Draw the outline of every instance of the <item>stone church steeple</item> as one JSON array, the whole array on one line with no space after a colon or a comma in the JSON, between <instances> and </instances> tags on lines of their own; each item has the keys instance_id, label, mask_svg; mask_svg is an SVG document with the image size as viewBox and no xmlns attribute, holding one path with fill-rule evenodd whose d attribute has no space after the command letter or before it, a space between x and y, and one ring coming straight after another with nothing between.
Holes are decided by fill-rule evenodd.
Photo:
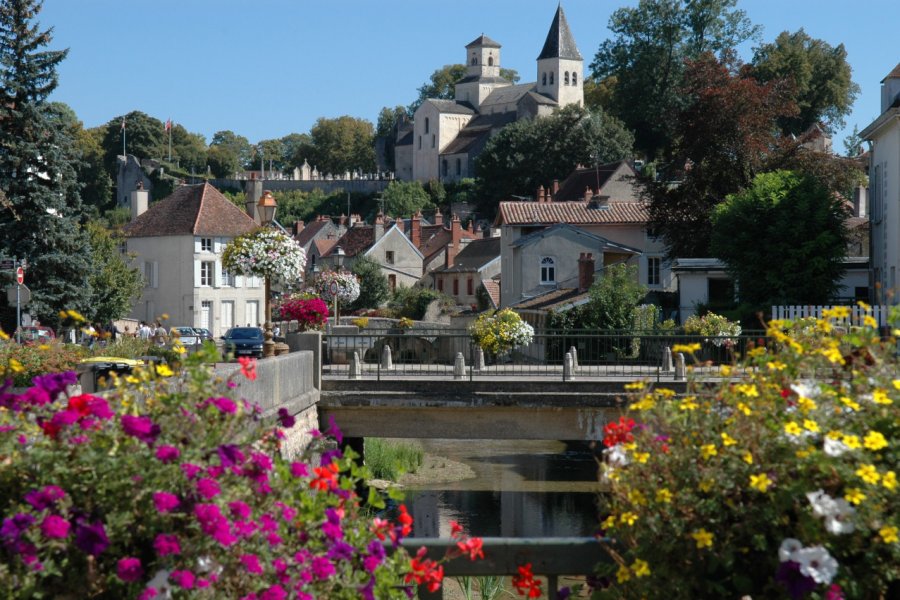
<instances>
[{"instance_id":1,"label":"stone church steeple","mask_svg":"<svg viewBox=\"0 0 900 600\"><path fill-rule=\"evenodd\" d=\"M455 85L455 99L459 102L466 102L477 110L480 106L482 101L496 88L510 85L510 83L500 77L500 44L483 34L466 45L466 63L467 67L466 76Z\"/></svg>"},{"instance_id":2,"label":"stone church steeple","mask_svg":"<svg viewBox=\"0 0 900 600\"><path fill-rule=\"evenodd\" d=\"M583 59L579 52L560 4L552 22L542 50L537 59L537 91L557 101L560 106L575 104L583 105Z\"/></svg>"}]
</instances>

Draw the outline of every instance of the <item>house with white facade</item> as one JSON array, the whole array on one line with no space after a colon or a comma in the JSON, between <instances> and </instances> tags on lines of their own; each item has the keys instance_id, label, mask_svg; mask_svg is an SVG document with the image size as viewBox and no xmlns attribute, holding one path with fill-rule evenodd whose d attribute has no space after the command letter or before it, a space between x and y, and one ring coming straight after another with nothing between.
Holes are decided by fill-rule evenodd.
<instances>
[{"instance_id":1,"label":"house with white facade","mask_svg":"<svg viewBox=\"0 0 900 600\"><path fill-rule=\"evenodd\" d=\"M869 158L869 218L871 225L871 279L874 291L874 303L879 304L900 304L897 275L900 268L900 63L881 82L881 115L860 132L861 137L870 142Z\"/></svg>"},{"instance_id":2,"label":"house with white facade","mask_svg":"<svg viewBox=\"0 0 900 600\"><path fill-rule=\"evenodd\" d=\"M222 267L222 254L227 244L235 237L250 232L258 226L255 221L209 184L180 186L172 195L148 207L148 191L140 189L131 193L132 220L124 229L127 251L134 254L134 265L144 274L145 286L129 317L137 320L154 321L166 314L166 326L187 326L208 328L217 338L232 326L249 324L255 326L263 320L264 302L264 283L259 277L246 277L229 273Z\"/></svg>"}]
</instances>

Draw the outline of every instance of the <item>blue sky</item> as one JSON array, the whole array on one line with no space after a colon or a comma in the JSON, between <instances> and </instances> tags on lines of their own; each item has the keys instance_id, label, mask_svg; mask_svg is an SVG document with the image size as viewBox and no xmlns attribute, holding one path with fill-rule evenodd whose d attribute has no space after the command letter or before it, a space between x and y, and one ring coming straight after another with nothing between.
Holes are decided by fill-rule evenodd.
<instances>
[{"instance_id":1,"label":"blue sky","mask_svg":"<svg viewBox=\"0 0 900 600\"><path fill-rule=\"evenodd\" d=\"M501 65L519 70L523 81L534 81L535 64L558 0L457 0L453 2L427 0L192 0L46 0L39 22L55 28L52 48L69 47L70 55L60 68L60 85L52 98L69 104L89 128L136 109L163 120L168 118L209 139L215 131L230 129L254 141L308 131L318 117L335 117L346 114L375 121L382 106L408 105L417 96L416 89L441 65L464 61L464 45L482 33L502 43ZM900 0L865 0L855 3L838 0L743 0L740 4L754 23L763 26L762 41L771 41L780 31L804 28L811 36L846 45L854 79L862 88L845 128L835 135L835 150L843 151L842 140L856 123L861 129L879 114L879 82L900 60L896 29L900 19ZM606 27L611 13L620 6L637 4L629 0L565 0L563 6L586 66L609 33ZM752 56L751 44L741 49L745 61Z\"/></svg>"}]
</instances>

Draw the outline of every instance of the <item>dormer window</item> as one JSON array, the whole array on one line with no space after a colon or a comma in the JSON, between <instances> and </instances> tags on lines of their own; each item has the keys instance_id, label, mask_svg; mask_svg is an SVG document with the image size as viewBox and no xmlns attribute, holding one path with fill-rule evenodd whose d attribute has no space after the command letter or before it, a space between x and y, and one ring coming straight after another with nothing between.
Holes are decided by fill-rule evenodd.
<instances>
[{"instance_id":1,"label":"dormer window","mask_svg":"<svg viewBox=\"0 0 900 600\"><path fill-rule=\"evenodd\" d=\"M570 82L569 77L569 72L565 72L564 75L564 85L568 86Z\"/></svg>"}]
</instances>

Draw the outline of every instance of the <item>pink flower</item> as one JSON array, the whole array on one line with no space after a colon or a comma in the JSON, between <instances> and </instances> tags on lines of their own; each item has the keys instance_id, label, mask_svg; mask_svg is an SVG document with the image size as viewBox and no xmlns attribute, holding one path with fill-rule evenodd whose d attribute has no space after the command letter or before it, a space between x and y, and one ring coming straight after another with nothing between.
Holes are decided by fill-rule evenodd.
<instances>
[{"instance_id":1,"label":"pink flower","mask_svg":"<svg viewBox=\"0 0 900 600\"><path fill-rule=\"evenodd\" d=\"M191 589L194 587L195 577L191 571L183 570L177 570L171 573L170 578L175 584L184 589Z\"/></svg>"},{"instance_id":2,"label":"pink flower","mask_svg":"<svg viewBox=\"0 0 900 600\"><path fill-rule=\"evenodd\" d=\"M251 514L251 508L245 503L241 501L235 501L228 504L228 506L231 511L232 515L236 518L243 519L247 519Z\"/></svg>"},{"instance_id":3,"label":"pink flower","mask_svg":"<svg viewBox=\"0 0 900 600\"><path fill-rule=\"evenodd\" d=\"M41 524L41 530L44 536L49 539L59 539L66 538L69 534L71 524L65 519L56 515L48 515Z\"/></svg>"},{"instance_id":4,"label":"pink flower","mask_svg":"<svg viewBox=\"0 0 900 600\"><path fill-rule=\"evenodd\" d=\"M189 479L192 479L199 473L204 469L196 465L189 463L182 463L180 467L185 476Z\"/></svg>"},{"instance_id":5,"label":"pink flower","mask_svg":"<svg viewBox=\"0 0 900 600\"><path fill-rule=\"evenodd\" d=\"M176 447L169 445L163 445L158 447L155 454L157 459L164 463L168 463L178 459L180 456L180 450Z\"/></svg>"},{"instance_id":6,"label":"pink flower","mask_svg":"<svg viewBox=\"0 0 900 600\"><path fill-rule=\"evenodd\" d=\"M150 445L154 444L161 431L160 425L156 424L147 416L141 416L123 415L120 421L123 429L126 434L136 438L141 441Z\"/></svg>"},{"instance_id":7,"label":"pink flower","mask_svg":"<svg viewBox=\"0 0 900 600\"><path fill-rule=\"evenodd\" d=\"M230 414L235 414L238 405L231 399L226 397L220 397L218 398L209 398L208 402L214 405L220 412Z\"/></svg>"},{"instance_id":8,"label":"pink flower","mask_svg":"<svg viewBox=\"0 0 900 600\"><path fill-rule=\"evenodd\" d=\"M174 535L164 534L158 534L154 541L154 548L159 556L175 555L180 554L181 550L178 537Z\"/></svg>"},{"instance_id":9,"label":"pink flower","mask_svg":"<svg viewBox=\"0 0 900 600\"><path fill-rule=\"evenodd\" d=\"M143 570L141 562L138 558L130 557L126 557L119 560L117 564L117 575L122 581L129 582L133 582L139 580L143 575Z\"/></svg>"},{"instance_id":10,"label":"pink flower","mask_svg":"<svg viewBox=\"0 0 900 600\"><path fill-rule=\"evenodd\" d=\"M251 554L247 554L240 557L240 559L247 571L252 574L259 574L263 573L263 569L259 562L259 558L255 555Z\"/></svg>"},{"instance_id":11,"label":"pink flower","mask_svg":"<svg viewBox=\"0 0 900 600\"><path fill-rule=\"evenodd\" d=\"M167 492L155 492L153 495L153 501L158 512L162 513L166 513L170 512L179 506L180 502L179 498L175 495Z\"/></svg>"},{"instance_id":12,"label":"pink flower","mask_svg":"<svg viewBox=\"0 0 900 600\"><path fill-rule=\"evenodd\" d=\"M202 478L197 483L197 487L198 491L205 499L209 499L213 498L221 492L219 484L214 479Z\"/></svg>"},{"instance_id":13,"label":"pink flower","mask_svg":"<svg viewBox=\"0 0 900 600\"><path fill-rule=\"evenodd\" d=\"M288 595L286 591L280 585L276 584L263 591L259 596L259 600L284 600Z\"/></svg>"},{"instance_id":14,"label":"pink flower","mask_svg":"<svg viewBox=\"0 0 900 600\"><path fill-rule=\"evenodd\" d=\"M158 593L157 588L149 587L144 590L138 598L138 600L152 600L157 597Z\"/></svg>"},{"instance_id":15,"label":"pink flower","mask_svg":"<svg viewBox=\"0 0 900 600\"><path fill-rule=\"evenodd\" d=\"M25 494L25 501L38 511L43 510L53 505L57 500L61 499L65 496L65 492L60 487L52 485L48 485L39 490L32 490Z\"/></svg>"},{"instance_id":16,"label":"pink flower","mask_svg":"<svg viewBox=\"0 0 900 600\"><path fill-rule=\"evenodd\" d=\"M290 465L290 470L293 477L305 477L309 475L308 467L305 463L297 462L292 462Z\"/></svg>"}]
</instances>

